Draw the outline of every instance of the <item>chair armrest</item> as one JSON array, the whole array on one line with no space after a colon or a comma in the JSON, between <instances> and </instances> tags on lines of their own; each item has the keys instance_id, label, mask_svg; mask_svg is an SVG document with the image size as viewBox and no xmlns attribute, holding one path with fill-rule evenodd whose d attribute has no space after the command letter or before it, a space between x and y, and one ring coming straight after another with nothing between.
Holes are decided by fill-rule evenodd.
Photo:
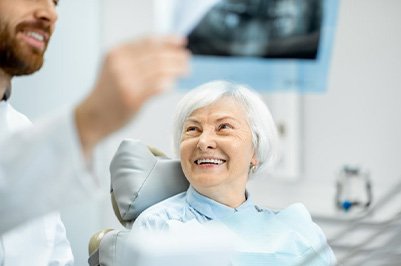
<instances>
[{"instance_id":1,"label":"chair armrest","mask_svg":"<svg viewBox=\"0 0 401 266\"><path fill-rule=\"evenodd\" d=\"M90 266L100 266L99 257L99 250L100 244L105 235L111 231L113 231L113 229L108 228L100 231L94 234L91 238L89 242L88 248L89 256L88 262Z\"/></svg>"}]
</instances>

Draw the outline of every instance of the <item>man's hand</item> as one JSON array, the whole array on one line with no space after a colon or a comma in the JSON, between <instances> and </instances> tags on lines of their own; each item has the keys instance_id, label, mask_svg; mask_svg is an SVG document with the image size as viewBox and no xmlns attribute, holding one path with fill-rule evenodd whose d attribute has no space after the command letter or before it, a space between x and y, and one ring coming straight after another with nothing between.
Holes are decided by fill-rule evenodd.
<instances>
[{"instance_id":1,"label":"man's hand","mask_svg":"<svg viewBox=\"0 0 401 266\"><path fill-rule=\"evenodd\" d=\"M119 46L110 51L106 56L94 89L86 99L76 107L75 114L77 127L84 153L89 156L95 144L108 135L124 126L138 111L148 98L173 87L176 79L188 73L190 53L185 49L186 41L182 38L170 36L158 38L147 38Z\"/></svg>"}]
</instances>

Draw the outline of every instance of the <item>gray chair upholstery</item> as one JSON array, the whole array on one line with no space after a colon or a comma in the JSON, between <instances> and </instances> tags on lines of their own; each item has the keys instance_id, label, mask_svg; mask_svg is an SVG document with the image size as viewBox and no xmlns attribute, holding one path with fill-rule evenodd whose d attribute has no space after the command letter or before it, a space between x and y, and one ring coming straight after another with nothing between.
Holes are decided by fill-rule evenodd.
<instances>
[{"instance_id":1,"label":"gray chair upholstery","mask_svg":"<svg viewBox=\"0 0 401 266\"><path fill-rule=\"evenodd\" d=\"M154 148L150 148L140 141L131 139L127 139L122 142L113 158L110 166L111 182L111 198L115 214L123 226L129 230L135 220L143 210L167 198L184 191L188 188L189 184L182 171L179 160L173 160L168 158L162 153ZM121 239L128 233L120 230L105 229L95 234L91 239L89 245L89 264L92 266L98 265L107 266L115 265L113 255L115 249Z\"/></svg>"}]
</instances>

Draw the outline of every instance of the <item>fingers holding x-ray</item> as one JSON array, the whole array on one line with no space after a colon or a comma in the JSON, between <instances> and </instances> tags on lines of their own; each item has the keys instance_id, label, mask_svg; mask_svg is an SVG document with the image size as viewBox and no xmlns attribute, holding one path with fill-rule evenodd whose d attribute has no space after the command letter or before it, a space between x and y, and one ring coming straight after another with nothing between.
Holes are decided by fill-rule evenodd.
<instances>
[{"instance_id":1,"label":"fingers holding x-ray","mask_svg":"<svg viewBox=\"0 0 401 266\"><path fill-rule=\"evenodd\" d=\"M189 72L189 63L190 55L186 48L186 42L185 38L174 36L165 37L149 37L123 44L114 48L106 55L93 91L76 109L76 119L82 145L89 148L100 139L125 125L151 96L158 94L172 87L176 80ZM87 136L87 132L96 132L96 135Z\"/></svg>"}]
</instances>

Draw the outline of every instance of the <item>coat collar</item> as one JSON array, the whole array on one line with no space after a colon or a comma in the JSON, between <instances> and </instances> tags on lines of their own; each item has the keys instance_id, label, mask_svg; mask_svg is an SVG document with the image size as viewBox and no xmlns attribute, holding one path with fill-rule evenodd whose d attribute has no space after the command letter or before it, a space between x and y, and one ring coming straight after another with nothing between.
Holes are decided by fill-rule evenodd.
<instances>
[{"instance_id":1,"label":"coat collar","mask_svg":"<svg viewBox=\"0 0 401 266\"><path fill-rule=\"evenodd\" d=\"M246 192L246 201L236 208L232 208L220 203L213 200L203 195L198 192L191 186L187 190L186 196L186 200L188 204L198 212L203 215L211 219L220 219L226 216L252 208L257 211L257 209L253 202L253 201L248 192Z\"/></svg>"}]
</instances>

